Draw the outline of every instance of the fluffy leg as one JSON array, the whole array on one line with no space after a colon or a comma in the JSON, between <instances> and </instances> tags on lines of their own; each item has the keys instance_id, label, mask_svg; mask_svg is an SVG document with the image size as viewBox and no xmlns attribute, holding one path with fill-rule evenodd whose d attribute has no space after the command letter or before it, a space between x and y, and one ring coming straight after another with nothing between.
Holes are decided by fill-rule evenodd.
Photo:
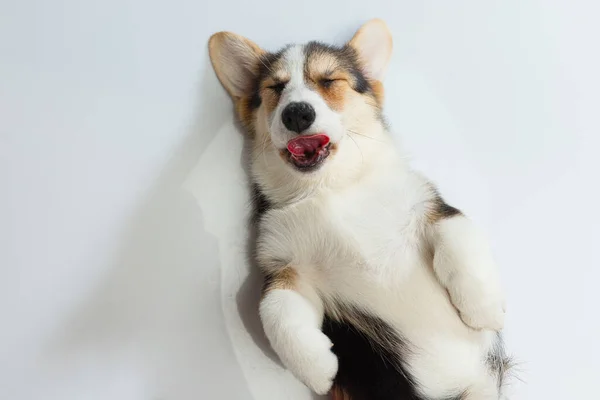
<instances>
[{"instance_id":1,"label":"fluffy leg","mask_svg":"<svg viewBox=\"0 0 600 400\"><path fill-rule=\"evenodd\" d=\"M433 226L433 234L434 256L433 266L439 280L447 289L454 305L458 310L463 321L469 326L476 329L502 330L504 322L505 306L498 274L487 242L482 234L471 221L462 215L455 215L449 218L440 219Z\"/></svg>"},{"instance_id":2,"label":"fluffy leg","mask_svg":"<svg viewBox=\"0 0 600 400\"><path fill-rule=\"evenodd\" d=\"M301 282L295 274L290 274L288 269L284 269L283 279L281 274L277 275L267 284L263 298L260 304L260 315L265 332L274 350L279 356L283 364L300 380L318 394L326 394L332 386L338 367L338 360L331 350L332 344L330 340L321 330L323 315L323 307L314 290Z\"/></svg>"}]
</instances>

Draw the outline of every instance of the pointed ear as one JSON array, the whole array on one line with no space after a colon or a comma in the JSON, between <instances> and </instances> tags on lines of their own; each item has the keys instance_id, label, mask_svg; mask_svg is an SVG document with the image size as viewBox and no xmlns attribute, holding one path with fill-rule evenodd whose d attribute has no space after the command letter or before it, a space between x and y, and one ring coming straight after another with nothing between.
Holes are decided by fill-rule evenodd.
<instances>
[{"instance_id":1,"label":"pointed ear","mask_svg":"<svg viewBox=\"0 0 600 400\"><path fill-rule=\"evenodd\" d=\"M211 36L209 40L209 53L212 64L219 80L231 96L236 100L251 93L253 80L257 77L260 58L265 52L261 49L253 42L241 36L228 32L220 32Z\"/></svg>"},{"instance_id":2,"label":"pointed ear","mask_svg":"<svg viewBox=\"0 0 600 400\"><path fill-rule=\"evenodd\" d=\"M349 43L349 44L358 54L364 72L368 79L381 81L384 77L391 57L393 44L391 34L385 22L379 19L373 19L362 26L356 33Z\"/></svg>"}]
</instances>

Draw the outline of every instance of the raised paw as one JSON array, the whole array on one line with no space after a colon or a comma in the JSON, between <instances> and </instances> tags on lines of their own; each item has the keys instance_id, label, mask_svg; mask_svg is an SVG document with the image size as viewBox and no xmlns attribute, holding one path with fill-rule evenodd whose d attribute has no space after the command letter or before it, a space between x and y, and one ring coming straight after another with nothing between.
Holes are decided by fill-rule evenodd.
<instances>
[{"instance_id":1,"label":"raised paw","mask_svg":"<svg viewBox=\"0 0 600 400\"><path fill-rule=\"evenodd\" d=\"M484 329L496 331L502 330L504 326L505 310L505 301L499 289L486 286L481 282L464 280L459 282L453 282L449 290L452 301L464 323L472 328L480 330Z\"/></svg>"},{"instance_id":2,"label":"raised paw","mask_svg":"<svg viewBox=\"0 0 600 400\"><path fill-rule=\"evenodd\" d=\"M493 303L469 308L463 307L464 311L459 309L459 313L464 323L473 328L480 330L484 329L496 331L502 330L504 326L505 309L502 303Z\"/></svg>"},{"instance_id":3,"label":"raised paw","mask_svg":"<svg viewBox=\"0 0 600 400\"><path fill-rule=\"evenodd\" d=\"M291 334L287 348L283 349L280 348L278 352L283 362L290 371L300 380L316 393L322 395L327 393L331 388L338 369L338 360L331 350L332 344L329 338L318 329L310 328L303 328Z\"/></svg>"}]
</instances>

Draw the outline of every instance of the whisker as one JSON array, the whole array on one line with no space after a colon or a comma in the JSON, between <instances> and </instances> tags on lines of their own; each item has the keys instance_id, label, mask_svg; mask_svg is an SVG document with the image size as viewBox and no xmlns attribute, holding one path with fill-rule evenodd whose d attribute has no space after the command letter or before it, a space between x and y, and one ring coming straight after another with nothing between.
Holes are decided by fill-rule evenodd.
<instances>
[{"instance_id":1,"label":"whisker","mask_svg":"<svg viewBox=\"0 0 600 400\"><path fill-rule=\"evenodd\" d=\"M265 61L263 57L259 57L259 60L263 66L267 69L268 72L273 73L272 66L265 63Z\"/></svg>"},{"instance_id":2,"label":"whisker","mask_svg":"<svg viewBox=\"0 0 600 400\"><path fill-rule=\"evenodd\" d=\"M364 163L364 156L362 150L354 138L350 135L348 137L354 142L361 154L361 164Z\"/></svg>"},{"instance_id":3,"label":"whisker","mask_svg":"<svg viewBox=\"0 0 600 400\"><path fill-rule=\"evenodd\" d=\"M350 129L347 129L348 132L359 136L367 138L380 143L386 144L386 142L376 139L372 137L358 132Z\"/></svg>"},{"instance_id":4,"label":"whisker","mask_svg":"<svg viewBox=\"0 0 600 400\"><path fill-rule=\"evenodd\" d=\"M346 129L349 134L348 136L352 139L354 140L351 135L356 135L367 138L369 139L385 145L390 145L390 143L376 139L367 135L360 133L350 129ZM405 160L409 160L411 159L411 155L409 154L404 153L398 158Z\"/></svg>"}]
</instances>

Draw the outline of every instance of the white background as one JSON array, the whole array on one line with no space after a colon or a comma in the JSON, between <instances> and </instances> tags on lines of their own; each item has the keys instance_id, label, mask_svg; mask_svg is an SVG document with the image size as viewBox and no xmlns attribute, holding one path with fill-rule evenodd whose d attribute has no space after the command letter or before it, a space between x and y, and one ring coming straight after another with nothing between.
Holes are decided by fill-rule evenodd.
<instances>
[{"instance_id":1,"label":"white background","mask_svg":"<svg viewBox=\"0 0 600 400\"><path fill-rule=\"evenodd\" d=\"M255 312L259 279L244 263L247 196L241 160L241 136L232 122L232 107L209 66L206 45L210 33L232 29L273 51L287 42L317 39L343 43L363 21L378 16L386 19L395 37L395 52L387 82L387 116L415 160L415 165L437 181L450 202L466 211L489 232L503 275L509 303L506 335L509 348L520 363L513 399L596 399L600 366L598 215L600 163L596 156L599 145L599 6L594 2L533 0L487 1L284 1L114 0L0 0L0 398L9 400L66 400L311 399L300 385L278 366L262 335Z\"/></svg>"}]
</instances>

